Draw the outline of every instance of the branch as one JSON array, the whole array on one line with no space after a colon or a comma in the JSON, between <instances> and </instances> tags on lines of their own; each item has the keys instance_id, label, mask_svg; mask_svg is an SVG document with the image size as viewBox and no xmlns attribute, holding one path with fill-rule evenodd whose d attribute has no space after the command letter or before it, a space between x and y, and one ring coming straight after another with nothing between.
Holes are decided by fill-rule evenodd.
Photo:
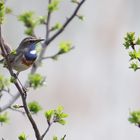
<instances>
[{"instance_id":1,"label":"branch","mask_svg":"<svg viewBox=\"0 0 140 140\"><path fill-rule=\"evenodd\" d=\"M66 22L62 25L62 28L57 31L51 38L48 39L50 40L46 40L45 43L47 45L51 43L59 34L61 34L71 21L76 17L78 12L80 8L86 0L80 0L82 1L78 3L76 8L72 15L68 18L67 18Z\"/></svg>"},{"instance_id":2,"label":"branch","mask_svg":"<svg viewBox=\"0 0 140 140\"><path fill-rule=\"evenodd\" d=\"M30 111L28 109L26 99L26 92L21 88L21 84L19 83L19 79L17 82L17 77L14 73L11 66L7 52L5 49L5 48L2 37L1 30L1 25L0 27L0 45L2 52L7 64L7 67L11 76L13 76L15 79L14 85L15 85L19 92L21 96L23 104L24 109L28 118L29 119L32 126L34 130L36 138L38 139L36 140L40 140L40 133L36 124L34 120L31 115Z\"/></svg>"},{"instance_id":3,"label":"branch","mask_svg":"<svg viewBox=\"0 0 140 140\"><path fill-rule=\"evenodd\" d=\"M10 110L20 113L23 115L27 114L23 111L15 109L16 108L9 107Z\"/></svg>"},{"instance_id":4,"label":"branch","mask_svg":"<svg viewBox=\"0 0 140 140\"><path fill-rule=\"evenodd\" d=\"M46 40L48 40L50 31L49 27L50 29L50 23L51 15L51 11L49 9L47 15L46 30ZM50 4L52 1L53 0L49 0L48 4Z\"/></svg>"},{"instance_id":5,"label":"branch","mask_svg":"<svg viewBox=\"0 0 140 140\"><path fill-rule=\"evenodd\" d=\"M53 123L52 121L52 123L48 123L48 127L47 128L41 137L42 140L43 140L43 139L48 132L50 128Z\"/></svg>"}]
</instances>

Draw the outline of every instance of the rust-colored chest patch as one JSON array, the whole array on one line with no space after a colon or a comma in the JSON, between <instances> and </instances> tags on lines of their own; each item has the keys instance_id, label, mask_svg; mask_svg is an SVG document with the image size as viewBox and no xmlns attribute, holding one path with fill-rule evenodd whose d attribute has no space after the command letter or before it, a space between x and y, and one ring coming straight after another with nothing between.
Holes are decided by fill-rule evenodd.
<instances>
[{"instance_id":1,"label":"rust-colored chest patch","mask_svg":"<svg viewBox=\"0 0 140 140\"><path fill-rule=\"evenodd\" d=\"M34 61L30 61L25 59L24 57L22 60L22 64L23 64L29 67L34 63Z\"/></svg>"}]
</instances>

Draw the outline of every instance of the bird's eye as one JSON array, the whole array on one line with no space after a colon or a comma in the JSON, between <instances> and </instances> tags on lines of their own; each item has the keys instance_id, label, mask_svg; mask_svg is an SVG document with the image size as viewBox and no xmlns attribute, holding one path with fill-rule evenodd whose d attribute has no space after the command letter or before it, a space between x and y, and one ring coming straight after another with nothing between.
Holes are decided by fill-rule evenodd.
<instances>
[{"instance_id":1,"label":"bird's eye","mask_svg":"<svg viewBox=\"0 0 140 140\"><path fill-rule=\"evenodd\" d=\"M31 43L33 43L33 40L28 41Z\"/></svg>"}]
</instances>

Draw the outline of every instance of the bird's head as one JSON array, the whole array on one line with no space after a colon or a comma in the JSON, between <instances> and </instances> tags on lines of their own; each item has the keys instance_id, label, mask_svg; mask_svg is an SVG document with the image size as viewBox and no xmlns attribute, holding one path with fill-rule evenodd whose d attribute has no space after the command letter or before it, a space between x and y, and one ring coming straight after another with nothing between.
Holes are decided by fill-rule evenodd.
<instances>
[{"instance_id":1,"label":"bird's head","mask_svg":"<svg viewBox=\"0 0 140 140\"><path fill-rule=\"evenodd\" d=\"M23 49L30 48L30 46L34 46L38 43L44 40L45 39L41 39L34 37L26 37L26 38L22 40L18 48L19 49Z\"/></svg>"}]
</instances>

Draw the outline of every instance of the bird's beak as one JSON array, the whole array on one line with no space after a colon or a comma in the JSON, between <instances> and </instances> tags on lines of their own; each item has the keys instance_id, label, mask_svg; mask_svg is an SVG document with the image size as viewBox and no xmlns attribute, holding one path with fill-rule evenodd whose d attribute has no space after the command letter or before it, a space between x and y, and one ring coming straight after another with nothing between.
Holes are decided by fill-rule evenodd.
<instances>
[{"instance_id":1,"label":"bird's beak","mask_svg":"<svg viewBox=\"0 0 140 140\"><path fill-rule=\"evenodd\" d=\"M43 41L45 40L43 39L36 39L36 43Z\"/></svg>"}]
</instances>

